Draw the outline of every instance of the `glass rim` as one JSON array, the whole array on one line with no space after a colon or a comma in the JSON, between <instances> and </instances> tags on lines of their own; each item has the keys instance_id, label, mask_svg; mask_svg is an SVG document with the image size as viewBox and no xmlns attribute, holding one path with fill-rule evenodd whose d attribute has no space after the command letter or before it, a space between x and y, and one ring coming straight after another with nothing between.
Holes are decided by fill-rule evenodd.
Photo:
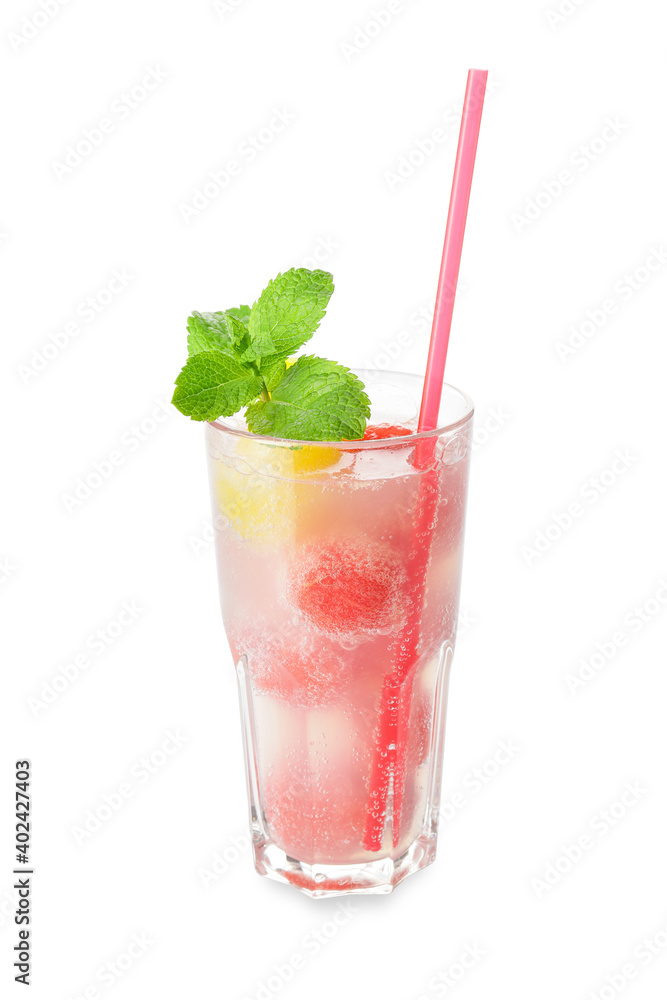
<instances>
[{"instance_id":1,"label":"glass rim","mask_svg":"<svg viewBox=\"0 0 667 1000\"><path fill-rule=\"evenodd\" d=\"M455 421L440 425L432 430L413 433L394 437L368 440L357 439L333 441L325 440L307 440L284 438L258 434L239 428L234 428L215 420L206 422L208 426L225 433L274 446L293 447L315 446L326 447L336 447L342 450L350 450L369 449L381 447L396 447L403 443L407 446L413 441L433 438L457 429L470 420L474 413L474 404L471 398L463 391L449 383L443 382L443 390L450 389L457 393L465 403L466 409L464 415ZM383 369L351 369L354 373L360 375L365 372L387 376L405 376L418 379L423 383L425 376L414 373L394 371Z\"/></svg>"}]
</instances>

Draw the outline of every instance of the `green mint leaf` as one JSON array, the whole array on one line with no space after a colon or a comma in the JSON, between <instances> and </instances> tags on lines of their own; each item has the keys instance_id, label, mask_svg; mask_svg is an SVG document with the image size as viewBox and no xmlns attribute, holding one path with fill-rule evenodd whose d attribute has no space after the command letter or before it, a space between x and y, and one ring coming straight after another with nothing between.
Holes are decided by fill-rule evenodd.
<instances>
[{"instance_id":1,"label":"green mint leaf","mask_svg":"<svg viewBox=\"0 0 667 1000\"><path fill-rule=\"evenodd\" d=\"M188 337L188 354L192 356L205 351L222 350L228 349L230 338L224 319L224 313L220 312L210 313L193 312L187 321Z\"/></svg>"},{"instance_id":2,"label":"green mint leaf","mask_svg":"<svg viewBox=\"0 0 667 1000\"><path fill-rule=\"evenodd\" d=\"M242 322L247 326L251 312L250 306L242 305L239 307L226 310L225 315L232 316Z\"/></svg>"},{"instance_id":3,"label":"green mint leaf","mask_svg":"<svg viewBox=\"0 0 667 1000\"><path fill-rule=\"evenodd\" d=\"M333 276L328 272L298 268L279 275L266 287L252 308L249 319L250 345L243 354L246 359L255 360L271 355L277 355L285 358L304 344L314 333L324 315L333 290Z\"/></svg>"},{"instance_id":4,"label":"green mint leaf","mask_svg":"<svg viewBox=\"0 0 667 1000\"><path fill-rule=\"evenodd\" d=\"M194 420L213 420L220 416L230 416L257 397L263 389L261 377L229 351L203 351L191 356L177 378L172 403L184 414Z\"/></svg>"},{"instance_id":5,"label":"green mint leaf","mask_svg":"<svg viewBox=\"0 0 667 1000\"><path fill-rule=\"evenodd\" d=\"M363 437L367 419L370 415L370 402L361 381L346 368L326 359L310 356L302 356L287 371L268 401L261 400L249 405L246 414L247 425L252 432L271 436L301 440L334 441L345 439L351 440Z\"/></svg>"},{"instance_id":6,"label":"green mint leaf","mask_svg":"<svg viewBox=\"0 0 667 1000\"><path fill-rule=\"evenodd\" d=\"M224 313L224 323L232 345L236 354L243 356L250 343L249 332L246 324L240 319L233 315L231 309Z\"/></svg>"},{"instance_id":7,"label":"green mint leaf","mask_svg":"<svg viewBox=\"0 0 667 1000\"><path fill-rule=\"evenodd\" d=\"M282 379L286 371L287 366L284 358L280 357L273 356L262 359L259 367L259 371L266 384L267 388L271 392L276 388Z\"/></svg>"},{"instance_id":8,"label":"green mint leaf","mask_svg":"<svg viewBox=\"0 0 667 1000\"><path fill-rule=\"evenodd\" d=\"M230 342L235 344L241 335L237 327L242 325L247 336L247 326L251 310L249 306L241 306L222 312L193 312L187 321L188 337L188 351L190 356L204 351L219 350L228 350Z\"/></svg>"}]
</instances>

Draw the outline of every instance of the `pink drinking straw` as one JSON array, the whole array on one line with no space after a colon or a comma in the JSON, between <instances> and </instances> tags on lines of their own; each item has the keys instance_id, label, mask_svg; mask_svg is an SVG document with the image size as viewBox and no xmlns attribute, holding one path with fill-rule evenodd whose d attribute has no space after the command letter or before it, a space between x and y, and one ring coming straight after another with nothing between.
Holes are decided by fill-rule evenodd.
<instances>
[{"instance_id":1,"label":"pink drinking straw","mask_svg":"<svg viewBox=\"0 0 667 1000\"><path fill-rule=\"evenodd\" d=\"M408 619L399 637L394 668L384 680L370 781L369 808L363 844L368 851L379 851L382 845L389 788L393 786L392 826L394 847L398 846L401 834L402 806L407 764L407 738L409 729L413 679L409 674L416 655L426 575L430 556L431 539L429 527L435 516L439 495L438 470L427 470L421 477L410 558L414 588ZM488 71L469 70L436 300L418 430L427 432L437 427L451 323ZM425 439L418 442L414 462L416 468L426 468L433 453L435 441Z\"/></svg>"},{"instance_id":2,"label":"pink drinking straw","mask_svg":"<svg viewBox=\"0 0 667 1000\"><path fill-rule=\"evenodd\" d=\"M419 431L434 430L437 424L452 318L477 147L488 71L471 69L468 74L453 180L427 365L418 427Z\"/></svg>"}]
</instances>

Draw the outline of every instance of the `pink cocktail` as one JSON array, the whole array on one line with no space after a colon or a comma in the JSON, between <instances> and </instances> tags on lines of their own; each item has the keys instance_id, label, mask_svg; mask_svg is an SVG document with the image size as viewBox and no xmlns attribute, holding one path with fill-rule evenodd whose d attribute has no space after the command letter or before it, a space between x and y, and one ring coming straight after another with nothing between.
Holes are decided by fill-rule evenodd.
<instances>
[{"instance_id":1,"label":"pink cocktail","mask_svg":"<svg viewBox=\"0 0 667 1000\"><path fill-rule=\"evenodd\" d=\"M311 444L250 435L239 418L215 421L206 426L222 613L238 676L245 741L251 825L257 871L319 896L343 892L388 892L406 875L431 863L435 854L447 684L456 633L472 416L471 401L457 390L445 385L437 430L416 436L416 421L423 379L395 373L359 372L372 400L369 440Z\"/></svg>"}]
</instances>

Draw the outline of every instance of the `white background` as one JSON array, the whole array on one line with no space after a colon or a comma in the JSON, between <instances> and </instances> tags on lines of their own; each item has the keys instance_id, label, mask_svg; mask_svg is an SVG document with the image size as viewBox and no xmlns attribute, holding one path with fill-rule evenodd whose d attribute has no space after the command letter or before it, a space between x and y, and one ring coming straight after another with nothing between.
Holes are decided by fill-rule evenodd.
<instances>
[{"instance_id":1,"label":"white background","mask_svg":"<svg viewBox=\"0 0 667 1000\"><path fill-rule=\"evenodd\" d=\"M381 30L370 19L388 4L333 0L196 0L72 0L45 19L33 0L5 0L2 11L2 310L2 680L0 852L0 959L3 995L24 995L12 978L12 772L15 759L32 758L34 775L34 998L252 998L297 953L306 964L274 994L291 998L374 996L395 1000L437 996L656 1000L667 988L665 640L667 587L664 454L665 286L664 24L651 0L565 0L559 21L546 2L404 0ZM187 313L250 302L279 270L306 262L317 247L337 286L316 350L343 362L423 371L456 145L457 114L470 65L490 69L447 376L476 401L478 434L471 486L462 605L467 619L453 669L443 795L449 808L436 864L388 896L356 900L346 919L335 901L314 901L254 874L245 841L246 805L234 674L219 615L201 427L162 406L184 359ZM232 159L240 172L186 223L182 206ZM128 780L133 795L82 844L75 829ZM142 610L101 655L87 644L97 628L110 629L125 602ZM66 171L57 165L105 117L112 123L102 142ZM114 451L121 462L81 503L66 499ZM136 777L172 731L188 738L147 781ZM251 161L247 143L274 119L275 109L292 119ZM97 970L122 958L135 934L151 942L120 978ZM85 653L90 663L37 708L64 667ZM129 111L123 99L153 69L152 90ZM591 679L572 690L567 681L598 651ZM458 958L468 945L480 956L455 986ZM489 763L504 739L520 749L501 767ZM203 886L216 852L231 860L227 871ZM342 925L315 955L313 932L326 935L336 914ZM127 275L110 304L104 292L114 269ZM584 836L587 847L575 864L562 854ZM627 782L638 790L613 809L613 828L601 816L623 796ZM475 792L469 772L485 765L485 785ZM87 296L105 307L88 322Z\"/></svg>"}]
</instances>

